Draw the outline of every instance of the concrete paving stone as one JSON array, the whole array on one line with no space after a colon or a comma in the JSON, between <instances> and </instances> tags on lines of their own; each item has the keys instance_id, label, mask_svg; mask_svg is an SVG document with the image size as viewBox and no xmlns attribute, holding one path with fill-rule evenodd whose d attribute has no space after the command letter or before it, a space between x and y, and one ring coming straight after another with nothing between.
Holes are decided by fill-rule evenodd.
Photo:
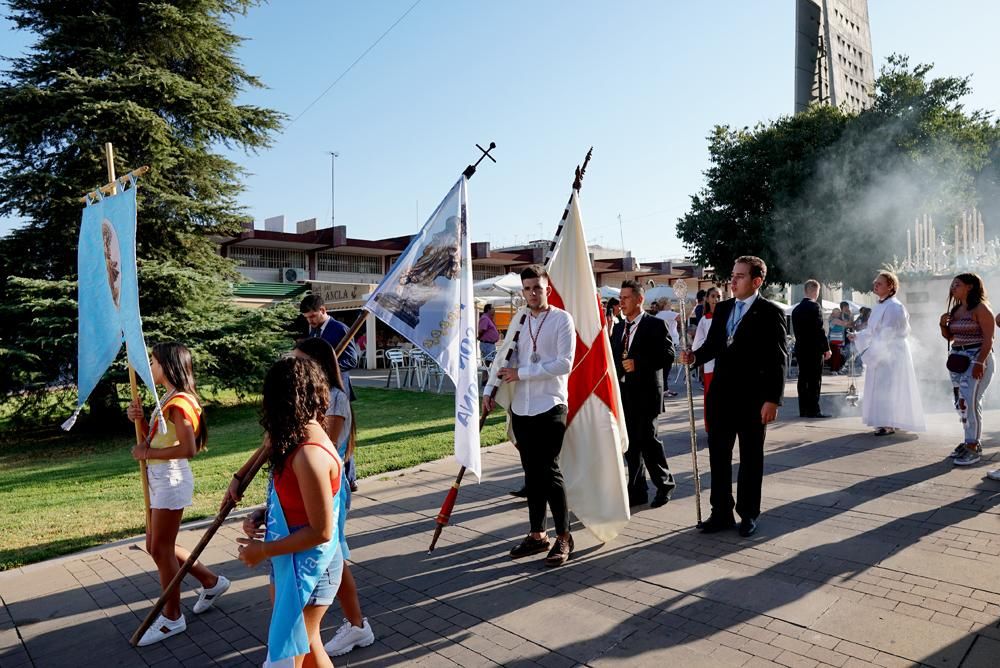
<instances>
[{"instance_id":1,"label":"concrete paving stone","mask_svg":"<svg viewBox=\"0 0 1000 668\"><path fill-rule=\"evenodd\" d=\"M1000 569L983 569L981 561L941 555L924 550L912 548L892 555L883 561L882 566L910 573L926 578L929 588L933 588L938 581L942 581L965 586L972 589L1000 592Z\"/></svg>"},{"instance_id":2,"label":"concrete paving stone","mask_svg":"<svg viewBox=\"0 0 1000 668\"><path fill-rule=\"evenodd\" d=\"M962 630L912 618L892 611L875 610L853 603L841 601L833 605L813 626L820 631L869 647L941 668L957 666L972 640Z\"/></svg>"},{"instance_id":3,"label":"concrete paving stone","mask_svg":"<svg viewBox=\"0 0 1000 668\"><path fill-rule=\"evenodd\" d=\"M962 668L996 668L1000 659L1000 640L996 640L980 636L975 639L975 640L968 654L962 664Z\"/></svg>"}]
</instances>

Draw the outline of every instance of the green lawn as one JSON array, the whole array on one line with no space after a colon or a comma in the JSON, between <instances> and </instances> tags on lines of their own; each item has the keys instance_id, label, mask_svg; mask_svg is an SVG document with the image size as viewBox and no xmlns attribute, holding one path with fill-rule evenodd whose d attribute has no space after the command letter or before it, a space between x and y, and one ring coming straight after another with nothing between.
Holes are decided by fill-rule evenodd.
<instances>
[{"instance_id":1,"label":"green lawn","mask_svg":"<svg viewBox=\"0 0 1000 668\"><path fill-rule=\"evenodd\" d=\"M103 436L55 433L18 440L0 432L0 507L4 517L0 534L0 570L9 569L144 532L143 500L138 465L128 452L135 438L126 430ZM357 388L358 400L354 404L358 426L357 464L359 477L373 476L444 457L453 452L453 420L454 400L453 396L363 388ZM194 505L185 512L185 520L214 516L233 472L239 468L260 443L257 404L209 405L206 412L210 430L208 448L191 462L195 475ZM482 435L483 446L505 441L503 412L492 414ZM263 473L252 483L244 502L254 504L263 502L265 478Z\"/></svg>"}]
</instances>

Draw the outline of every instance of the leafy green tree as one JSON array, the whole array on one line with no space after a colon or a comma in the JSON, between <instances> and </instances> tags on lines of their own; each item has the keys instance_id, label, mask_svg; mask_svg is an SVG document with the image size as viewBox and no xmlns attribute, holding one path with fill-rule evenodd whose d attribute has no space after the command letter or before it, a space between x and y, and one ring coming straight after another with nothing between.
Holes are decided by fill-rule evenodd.
<instances>
[{"instance_id":1,"label":"leafy green tree","mask_svg":"<svg viewBox=\"0 0 1000 668\"><path fill-rule=\"evenodd\" d=\"M9 17L16 27L39 36L27 55L7 59L9 67L0 80L0 215L23 217L28 223L0 241L0 302L13 305L0 325L0 346L17 366L10 379L50 384L66 374L34 355L31 342L49 338L46 345L58 350L58 359L75 359L75 325L48 329L22 297L62 289L64 299L76 298L67 291L75 277L81 194L106 181L102 144L113 142L117 173L148 163L152 170L140 180L137 245L142 309L148 340L177 339L200 351L201 380L246 387L261 365L254 359L239 363L219 349L223 340L235 353L264 354L261 346L276 345L273 317L240 309L231 302L231 285L240 279L231 262L218 256L211 234L234 234L248 218L237 202L243 174L239 166L217 152L222 144L251 151L266 147L284 117L272 110L235 102L241 91L263 85L239 65L234 52L241 40L228 25L256 3L250 0L190 0L180 1L88 0L66 3L43 0L9 0ZM30 285L9 277L32 279Z\"/></svg>"},{"instance_id":2,"label":"leafy green tree","mask_svg":"<svg viewBox=\"0 0 1000 668\"><path fill-rule=\"evenodd\" d=\"M750 252L768 261L770 282L797 283L811 277L866 290L875 271L906 251L906 231L920 214L933 214L939 233L947 234L963 209L978 201L977 183L988 183L990 170L995 169L997 125L983 112L967 112L960 103L970 90L969 78L930 78L931 65L910 66L906 57L892 56L881 71L870 108L853 115L829 107L815 106L803 113L742 130L716 126L709 143L712 165L706 172L707 183L678 225L678 234L699 261L727 271L736 256Z\"/></svg>"}]
</instances>

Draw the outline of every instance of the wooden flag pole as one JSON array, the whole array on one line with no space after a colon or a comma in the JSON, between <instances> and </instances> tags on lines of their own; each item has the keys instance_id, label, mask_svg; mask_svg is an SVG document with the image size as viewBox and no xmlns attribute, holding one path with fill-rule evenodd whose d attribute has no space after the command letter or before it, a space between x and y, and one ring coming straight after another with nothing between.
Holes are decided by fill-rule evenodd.
<instances>
[{"instance_id":1,"label":"wooden flag pole","mask_svg":"<svg viewBox=\"0 0 1000 668\"><path fill-rule=\"evenodd\" d=\"M112 143L108 142L104 146L108 179L109 183L99 189L103 193L114 195L118 193L118 181L116 176ZM147 551L151 518L150 497L147 473L147 464L145 460L140 460L139 465L143 491L147 544ZM128 370L132 403L139 402L139 395L136 374L132 364L128 360ZM136 421L134 425L137 445L142 445L145 439L140 422ZM149 168L144 166L132 172L137 176L147 172ZM84 201L92 195L96 196L96 191L83 196ZM128 357L128 343L126 339L126 354Z\"/></svg>"},{"instance_id":2,"label":"wooden flag pole","mask_svg":"<svg viewBox=\"0 0 1000 668\"><path fill-rule=\"evenodd\" d=\"M215 519L205 532L199 542L163 592L142 623L132 636L130 642L135 647L142 636L155 620L165 605L167 600L196 562L205 548L220 528L237 504L227 495ZM262 444L251 457L251 465L240 482L237 495L241 497L263 465L267 462L270 450ZM364 324L368 314L363 310L335 348L338 358L353 340Z\"/></svg>"},{"instance_id":3,"label":"wooden flag pole","mask_svg":"<svg viewBox=\"0 0 1000 668\"><path fill-rule=\"evenodd\" d=\"M457 498L457 494L467 468L462 465L448 493L436 519L436 524L428 552L433 552L443 529L449 522ZM555 234L546 252L544 264L548 266L563 231L564 225L569 213L573 197L572 192ZM513 335L513 343L508 349L501 368L507 367L510 362L522 329L527 317L527 311L520 318ZM572 190L578 193L582 186L582 180L592 155L593 146L586 155L582 166L576 166ZM480 418L479 430L483 430L488 414L483 413ZM500 387L494 386L491 390L489 396L494 399ZM474 166L470 166L465 174L470 177L469 168L474 173ZM495 146L491 143L491 149ZM477 145L479 149L484 150Z\"/></svg>"}]
</instances>

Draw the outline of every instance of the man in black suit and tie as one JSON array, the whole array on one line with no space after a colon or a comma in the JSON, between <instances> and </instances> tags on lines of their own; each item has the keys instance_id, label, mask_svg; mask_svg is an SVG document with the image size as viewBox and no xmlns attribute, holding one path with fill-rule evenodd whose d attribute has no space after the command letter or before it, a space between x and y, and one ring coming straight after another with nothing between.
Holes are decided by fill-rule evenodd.
<instances>
[{"instance_id":1,"label":"man in black suit and tie","mask_svg":"<svg viewBox=\"0 0 1000 668\"><path fill-rule=\"evenodd\" d=\"M630 505L645 504L648 497L645 473L646 469L657 491L650 505L654 508L665 505L674 491L675 484L667 463L662 444L658 438L656 420L661 411L663 391L661 370L670 368L674 360L673 344L663 320L645 314L643 310L644 292L640 282L629 280L622 284L620 302L624 320L615 325L611 334L612 351L619 381L629 444L625 456L628 472L628 492Z\"/></svg>"},{"instance_id":2,"label":"man in black suit and tie","mask_svg":"<svg viewBox=\"0 0 1000 668\"><path fill-rule=\"evenodd\" d=\"M702 532L712 533L732 528L735 524L733 509L741 516L740 535L746 537L755 534L760 509L763 468L763 447L767 425L776 419L777 409L783 398L787 350L785 316L778 306L757 294L765 279L767 268L763 260L753 256L742 256L735 261L730 281L734 298L718 303L706 341L697 351L683 353L682 362L699 366L714 359L715 365L711 391L707 397L709 413L726 418L713 421L709 437L711 476L711 516L702 525ZM734 504L732 492L732 450L738 436L740 452L737 499Z\"/></svg>"},{"instance_id":3,"label":"man in black suit and tie","mask_svg":"<svg viewBox=\"0 0 1000 668\"><path fill-rule=\"evenodd\" d=\"M792 325L795 338L795 353L798 364L798 396L800 417L815 418L825 418L830 416L821 413L820 400L823 365L831 356L830 346L824 329L822 312L818 301L820 286L817 280L810 279L804 283L805 298L792 311Z\"/></svg>"}]
</instances>

